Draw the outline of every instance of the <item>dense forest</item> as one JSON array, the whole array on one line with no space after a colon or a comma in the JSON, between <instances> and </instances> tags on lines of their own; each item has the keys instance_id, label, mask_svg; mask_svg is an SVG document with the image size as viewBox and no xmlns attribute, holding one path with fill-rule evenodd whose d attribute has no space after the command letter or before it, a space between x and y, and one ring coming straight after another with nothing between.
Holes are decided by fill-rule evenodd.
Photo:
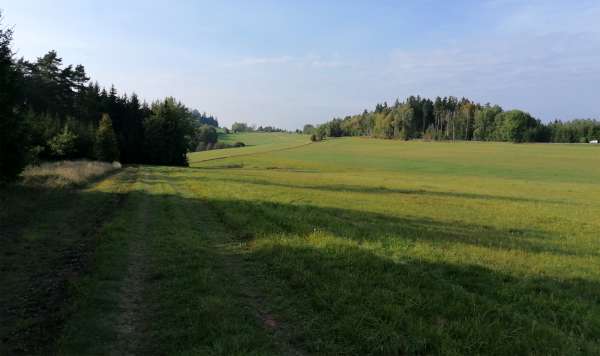
<instances>
[{"instance_id":1,"label":"dense forest","mask_svg":"<svg viewBox=\"0 0 600 356\"><path fill-rule=\"evenodd\" d=\"M432 100L418 96L411 96L403 102L397 100L391 107L386 103L376 105L373 111L365 111L361 114L334 119L317 127L306 124L303 130L305 134L312 134L315 141L325 137L356 136L367 136L381 138L389 138L412 139L419 138L431 140L470 140L487 141L583 143L600 138L600 121L589 119L579 119L565 122L557 121L545 124L525 112L518 110L504 111L500 106L487 104L482 105L465 98L459 99L451 96Z\"/></svg>"},{"instance_id":2,"label":"dense forest","mask_svg":"<svg viewBox=\"0 0 600 356\"><path fill-rule=\"evenodd\" d=\"M0 26L0 180L10 180L15 178L26 164L44 160L71 159L83 158L106 160L118 160L124 163L140 163L178 165L187 165L186 153L207 145L202 140L209 136L213 145L216 141L216 135L206 135L219 125L215 117L188 108L172 97L149 104L141 101L136 94L119 94L114 86L107 90L91 80L82 65L65 65L54 50L31 62L24 59L15 59L11 46L12 30Z\"/></svg>"}]
</instances>

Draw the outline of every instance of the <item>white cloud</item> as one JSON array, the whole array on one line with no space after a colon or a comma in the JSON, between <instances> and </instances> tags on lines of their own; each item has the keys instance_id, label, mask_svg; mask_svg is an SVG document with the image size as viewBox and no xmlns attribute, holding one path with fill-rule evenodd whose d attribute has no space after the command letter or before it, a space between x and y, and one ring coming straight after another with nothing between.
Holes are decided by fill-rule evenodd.
<instances>
[{"instance_id":1,"label":"white cloud","mask_svg":"<svg viewBox=\"0 0 600 356\"><path fill-rule=\"evenodd\" d=\"M241 59L227 62L225 66L230 67L261 66L280 65L293 65L303 67L326 68L338 68L350 65L349 64L341 60L336 56L332 58L326 58L318 55L310 54L303 56L291 56L287 55L270 57L266 56L262 57L245 57Z\"/></svg>"}]
</instances>

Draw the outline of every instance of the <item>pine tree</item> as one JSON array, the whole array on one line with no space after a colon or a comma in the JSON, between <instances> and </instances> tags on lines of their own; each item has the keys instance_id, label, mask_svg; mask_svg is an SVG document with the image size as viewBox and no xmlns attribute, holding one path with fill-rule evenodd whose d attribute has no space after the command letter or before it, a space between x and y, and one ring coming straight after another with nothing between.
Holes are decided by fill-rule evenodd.
<instances>
[{"instance_id":1,"label":"pine tree","mask_svg":"<svg viewBox=\"0 0 600 356\"><path fill-rule=\"evenodd\" d=\"M119 160L119 151L116 136L112 124L112 122L108 114L103 114L96 134L95 145L95 153L97 160L110 162Z\"/></svg>"},{"instance_id":2,"label":"pine tree","mask_svg":"<svg viewBox=\"0 0 600 356\"><path fill-rule=\"evenodd\" d=\"M12 32L10 29L4 29L0 28L0 182L13 180L20 174L26 163L26 154L27 150L26 139L26 129L23 122L23 119L17 110L18 98L18 89L19 73L16 71L11 48ZM2 17L0 12L0 22Z\"/></svg>"}]
</instances>

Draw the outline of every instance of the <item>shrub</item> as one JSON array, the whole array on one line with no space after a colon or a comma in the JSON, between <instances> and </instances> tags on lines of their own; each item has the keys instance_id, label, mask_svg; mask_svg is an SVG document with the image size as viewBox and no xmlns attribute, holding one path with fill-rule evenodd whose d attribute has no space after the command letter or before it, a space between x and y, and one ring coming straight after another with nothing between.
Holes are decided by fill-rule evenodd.
<instances>
[{"instance_id":1,"label":"shrub","mask_svg":"<svg viewBox=\"0 0 600 356\"><path fill-rule=\"evenodd\" d=\"M323 137L319 134L317 134L313 133L312 135L311 133L310 140L313 142L318 142L323 140Z\"/></svg>"},{"instance_id":2,"label":"shrub","mask_svg":"<svg viewBox=\"0 0 600 356\"><path fill-rule=\"evenodd\" d=\"M58 134L49 140L48 144L51 154L55 158L68 158L73 157L76 152L77 135L72 132L66 124L63 131Z\"/></svg>"},{"instance_id":3,"label":"shrub","mask_svg":"<svg viewBox=\"0 0 600 356\"><path fill-rule=\"evenodd\" d=\"M245 144L242 142L238 142L240 141L236 142L233 145L233 147L245 147Z\"/></svg>"},{"instance_id":4,"label":"shrub","mask_svg":"<svg viewBox=\"0 0 600 356\"><path fill-rule=\"evenodd\" d=\"M215 128L211 126L207 125L203 125L198 129L197 136L197 142L211 143L215 144L218 140L218 134Z\"/></svg>"}]
</instances>

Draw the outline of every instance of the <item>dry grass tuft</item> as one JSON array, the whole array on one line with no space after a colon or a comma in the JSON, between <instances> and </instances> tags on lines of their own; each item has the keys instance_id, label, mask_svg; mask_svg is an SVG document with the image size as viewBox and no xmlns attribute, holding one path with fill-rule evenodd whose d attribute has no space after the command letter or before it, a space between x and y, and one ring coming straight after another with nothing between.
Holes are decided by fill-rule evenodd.
<instances>
[{"instance_id":1,"label":"dry grass tuft","mask_svg":"<svg viewBox=\"0 0 600 356\"><path fill-rule=\"evenodd\" d=\"M109 163L105 162L82 160L70 161L51 162L43 163L37 166L30 166L25 169L23 173L24 183L28 185L40 185L55 188L60 188L80 185L109 172L121 168L121 164L118 162Z\"/></svg>"}]
</instances>

